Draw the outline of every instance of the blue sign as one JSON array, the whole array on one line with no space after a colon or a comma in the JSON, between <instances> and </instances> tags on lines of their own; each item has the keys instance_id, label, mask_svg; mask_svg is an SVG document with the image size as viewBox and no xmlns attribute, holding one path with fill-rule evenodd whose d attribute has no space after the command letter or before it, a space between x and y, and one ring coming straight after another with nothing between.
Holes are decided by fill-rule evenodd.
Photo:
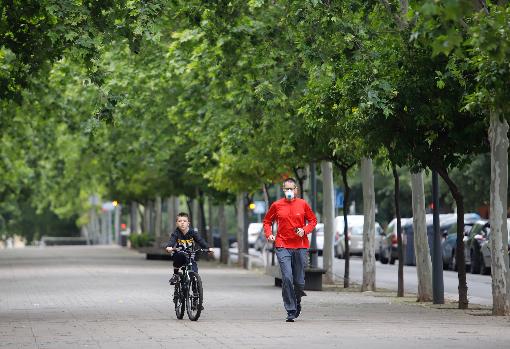
<instances>
[{"instance_id":1,"label":"blue sign","mask_svg":"<svg viewBox=\"0 0 510 349\"><path fill-rule=\"evenodd\" d=\"M342 190L338 188L335 189L336 197L335 204L335 208L343 208L343 205L344 195Z\"/></svg>"}]
</instances>

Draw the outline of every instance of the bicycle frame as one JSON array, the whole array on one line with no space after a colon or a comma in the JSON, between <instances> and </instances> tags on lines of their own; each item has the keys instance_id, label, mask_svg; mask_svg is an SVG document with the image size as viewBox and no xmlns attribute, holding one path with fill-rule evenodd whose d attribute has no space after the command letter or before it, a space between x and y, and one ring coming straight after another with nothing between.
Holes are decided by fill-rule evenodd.
<instances>
[{"instance_id":1,"label":"bicycle frame","mask_svg":"<svg viewBox=\"0 0 510 349\"><path fill-rule=\"evenodd\" d=\"M180 267L179 272L180 277L179 280L181 280L181 273L184 278L183 283L185 284L184 287L186 287L189 279L189 274L190 272L194 272L193 269L193 264L195 261L195 256L197 252L209 251L204 249L200 249L196 250L189 249L187 250L180 250L176 252L185 252L187 256L187 263Z\"/></svg>"}]
</instances>

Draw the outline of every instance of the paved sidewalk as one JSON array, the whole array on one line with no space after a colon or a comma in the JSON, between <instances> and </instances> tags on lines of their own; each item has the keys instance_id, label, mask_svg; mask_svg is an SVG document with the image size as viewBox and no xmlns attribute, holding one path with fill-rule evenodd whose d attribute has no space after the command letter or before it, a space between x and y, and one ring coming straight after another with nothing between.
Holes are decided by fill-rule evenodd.
<instances>
[{"instance_id":1,"label":"paved sidewalk","mask_svg":"<svg viewBox=\"0 0 510 349\"><path fill-rule=\"evenodd\" d=\"M483 309L466 311L418 305L410 298L398 299L379 293L346 292L342 290L310 291L304 299L303 315L294 323L285 323L280 289L273 286L273 279L256 270L252 271L222 267L213 263L199 262L205 293L205 310L198 322L176 319L170 301L171 293L168 281L171 264L167 261L146 261L144 256L133 251L112 247L51 247L0 251L0 348L255 348L321 347L332 348L357 348L366 347L389 348L409 347L418 348L508 348L510 341L510 318L492 317L489 311Z\"/></svg>"}]
</instances>

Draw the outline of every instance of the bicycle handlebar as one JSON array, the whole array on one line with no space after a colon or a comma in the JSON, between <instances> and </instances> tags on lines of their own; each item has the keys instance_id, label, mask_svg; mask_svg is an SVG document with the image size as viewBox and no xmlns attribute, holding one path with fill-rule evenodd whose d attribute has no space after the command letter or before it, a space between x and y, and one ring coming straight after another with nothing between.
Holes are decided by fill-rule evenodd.
<instances>
[{"instance_id":1,"label":"bicycle handlebar","mask_svg":"<svg viewBox=\"0 0 510 349\"><path fill-rule=\"evenodd\" d=\"M188 253L205 252L213 252L208 249L203 249L203 248L192 250L194 249L188 249L180 247L176 247L178 248L174 248L174 252L179 252L183 251Z\"/></svg>"}]
</instances>

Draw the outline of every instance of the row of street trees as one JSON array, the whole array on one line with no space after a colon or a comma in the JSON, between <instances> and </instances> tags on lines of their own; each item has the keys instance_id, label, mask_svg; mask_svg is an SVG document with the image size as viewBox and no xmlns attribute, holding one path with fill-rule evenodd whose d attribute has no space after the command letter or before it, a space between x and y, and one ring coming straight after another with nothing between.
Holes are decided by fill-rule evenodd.
<instances>
[{"instance_id":1,"label":"row of street trees","mask_svg":"<svg viewBox=\"0 0 510 349\"><path fill-rule=\"evenodd\" d=\"M491 151L491 229L494 314L510 313L506 215L507 199L508 68L510 9L505 1L452 0L442 1L341 0L274 1L264 0L198 1L70 1L35 0L22 2L3 1L0 7L0 117L2 144L0 152L0 193L3 213L17 211L8 205L27 189L31 200L41 208L48 207L63 217L90 211L87 198L95 194L134 204L183 195L203 203L206 196L221 206L243 198L311 162L320 162L326 190L330 190L333 167L341 176L345 192L344 207L349 203L349 171L359 164L362 172L365 222L363 290L375 289L374 228L375 215L373 159L385 164L395 176L396 200L398 204L398 168L409 168L412 173L415 235L424 235L423 171L435 170L448 185L457 207L457 257L459 281L459 308L468 308L463 239L464 195L450 173L469 163L474 156ZM430 259L426 243L416 246L420 284L419 300L430 300ZM331 206L326 207L323 220L328 227L332 225ZM324 262L331 277L332 253L326 252ZM200 214L200 227L205 227L205 214ZM348 287L348 261L344 281Z\"/></svg>"}]
</instances>

